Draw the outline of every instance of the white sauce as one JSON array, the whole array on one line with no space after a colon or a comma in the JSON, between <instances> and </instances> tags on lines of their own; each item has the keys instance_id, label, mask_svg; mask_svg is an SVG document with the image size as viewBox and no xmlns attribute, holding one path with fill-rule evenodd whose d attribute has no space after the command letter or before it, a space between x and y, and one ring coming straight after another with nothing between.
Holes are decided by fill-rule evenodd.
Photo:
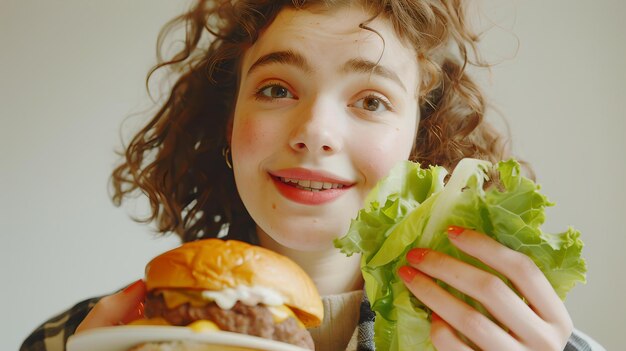
<instances>
[{"instance_id":1,"label":"white sauce","mask_svg":"<svg viewBox=\"0 0 626 351\"><path fill-rule=\"evenodd\" d=\"M238 300L249 306L254 306L258 304L264 304L270 306L275 306L282 305L284 301L283 297L276 291L268 288L257 286L251 287L240 285L233 289L229 288L219 291L202 291L202 298L213 300L221 309L231 309Z\"/></svg>"}]
</instances>

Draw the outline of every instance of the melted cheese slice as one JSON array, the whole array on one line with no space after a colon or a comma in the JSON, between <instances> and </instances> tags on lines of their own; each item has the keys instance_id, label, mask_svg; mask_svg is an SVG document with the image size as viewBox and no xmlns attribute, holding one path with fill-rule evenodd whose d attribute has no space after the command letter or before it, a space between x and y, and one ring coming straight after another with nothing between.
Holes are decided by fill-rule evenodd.
<instances>
[{"instance_id":1,"label":"melted cheese slice","mask_svg":"<svg viewBox=\"0 0 626 351\"><path fill-rule=\"evenodd\" d=\"M178 290L162 290L156 293L161 294L165 302L166 306L170 309L177 307L185 303L190 303L191 306L196 307L201 307L205 305L210 301L202 297L202 291Z\"/></svg>"},{"instance_id":2,"label":"melted cheese slice","mask_svg":"<svg viewBox=\"0 0 626 351\"><path fill-rule=\"evenodd\" d=\"M284 305L278 306L265 306L272 313L273 319L276 324L280 323L290 317L294 318L298 324L299 328L305 329L304 325L297 317L290 308Z\"/></svg>"},{"instance_id":3,"label":"melted cheese slice","mask_svg":"<svg viewBox=\"0 0 626 351\"><path fill-rule=\"evenodd\" d=\"M202 291L176 290L161 290L156 293L162 295L166 305L170 309L175 308L185 303L190 303L191 306L196 307L201 307L213 301L202 296ZM280 323L292 316L297 322L300 327L304 329L305 327L302 323L296 316L290 308L284 305L272 306L268 306L264 306L272 313L273 319L276 324ZM217 328L217 326L213 322L205 321L212 324ZM156 326L160 324L152 324Z\"/></svg>"},{"instance_id":4,"label":"melted cheese slice","mask_svg":"<svg viewBox=\"0 0 626 351\"><path fill-rule=\"evenodd\" d=\"M144 319L138 319L131 322L125 325L134 326L132 325L137 326L156 325L171 326L171 324L167 322L164 318L158 317L154 318Z\"/></svg>"},{"instance_id":5,"label":"melted cheese slice","mask_svg":"<svg viewBox=\"0 0 626 351\"><path fill-rule=\"evenodd\" d=\"M214 322L207 320L198 320L186 326L188 328L195 332L206 332L219 331L220 329ZM133 326L172 326L166 320L160 317L145 319L139 319L131 322L126 325Z\"/></svg>"},{"instance_id":6,"label":"melted cheese slice","mask_svg":"<svg viewBox=\"0 0 626 351\"><path fill-rule=\"evenodd\" d=\"M193 322L187 326L187 327L191 329L195 332L202 332L219 331L220 329L214 322L207 320L198 320L194 322Z\"/></svg>"}]
</instances>

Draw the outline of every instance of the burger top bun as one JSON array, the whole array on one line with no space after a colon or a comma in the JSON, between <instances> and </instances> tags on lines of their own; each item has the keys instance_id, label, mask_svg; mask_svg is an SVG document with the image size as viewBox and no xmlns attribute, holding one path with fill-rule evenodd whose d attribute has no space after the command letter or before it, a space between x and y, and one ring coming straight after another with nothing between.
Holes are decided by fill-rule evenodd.
<instances>
[{"instance_id":1,"label":"burger top bun","mask_svg":"<svg viewBox=\"0 0 626 351\"><path fill-rule=\"evenodd\" d=\"M307 328L320 325L323 318L323 306L316 287L308 275L295 263L286 257L261 247L234 240L206 239L187 243L157 256L147 264L145 273L146 283L148 291L161 288L181 288L219 291L228 288L234 288L239 285L258 286L273 289L282 295L286 305L292 309L294 313Z\"/></svg>"}]
</instances>

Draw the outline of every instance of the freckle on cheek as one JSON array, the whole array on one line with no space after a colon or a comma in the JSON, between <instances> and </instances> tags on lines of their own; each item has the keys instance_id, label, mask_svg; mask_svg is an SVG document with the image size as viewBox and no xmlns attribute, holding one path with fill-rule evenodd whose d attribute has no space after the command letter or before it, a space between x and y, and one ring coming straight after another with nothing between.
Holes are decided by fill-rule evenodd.
<instances>
[{"instance_id":1,"label":"freckle on cheek","mask_svg":"<svg viewBox=\"0 0 626 351\"><path fill-rule=\"evenodd\" d=\"M276 209L276 204L274 203L272 203L272 209Z\"/></svg>"}]
</instances>

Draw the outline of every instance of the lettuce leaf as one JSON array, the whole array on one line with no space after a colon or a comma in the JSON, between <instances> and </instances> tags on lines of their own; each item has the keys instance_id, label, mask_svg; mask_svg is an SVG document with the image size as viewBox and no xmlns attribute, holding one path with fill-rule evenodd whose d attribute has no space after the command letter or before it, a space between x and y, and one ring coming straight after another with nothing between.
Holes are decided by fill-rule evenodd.
<instances>
[{"instance_id":1,"label":"lettuce leaf","mask_svg":"<svg viewBox=\"0 0 626 351\"><path fill-rule=\"evenodd\" d=\"M486 234L508 247L528 255L546 276L560 298L564 299L568 291L578 282L585 282L586 265L580 254L583 246L579 232L571 228L556 234L543 232L540 227L545 222L545 208L553 205L540 191L539 185L521 175L519 163L513 159L499 163L494 167L489 162L475 159L462 159L446 184L444 180L448 173L444 168L432 166L428 169L422 169L419 164L405 161L394 167L386 178L380 181L369 194L365 206L353 221L347 234L335 240L335 246L347 255L361 254L361 268L365 282L366 292L376 316L374 329L376 348L380 350L435 350L430 340L430 311L408 291L396 273L399 267L406 265L406 254L411 248L422 247L439 251L497 275L517 292L506 278L478 260L459 251L447 238L447 226L454 225L473 229ZM440 285L462 300L489 316L481 304L441 281ZM492 168L499 174L498 186L483 187Z\"/></svg>"}]
</instances>

